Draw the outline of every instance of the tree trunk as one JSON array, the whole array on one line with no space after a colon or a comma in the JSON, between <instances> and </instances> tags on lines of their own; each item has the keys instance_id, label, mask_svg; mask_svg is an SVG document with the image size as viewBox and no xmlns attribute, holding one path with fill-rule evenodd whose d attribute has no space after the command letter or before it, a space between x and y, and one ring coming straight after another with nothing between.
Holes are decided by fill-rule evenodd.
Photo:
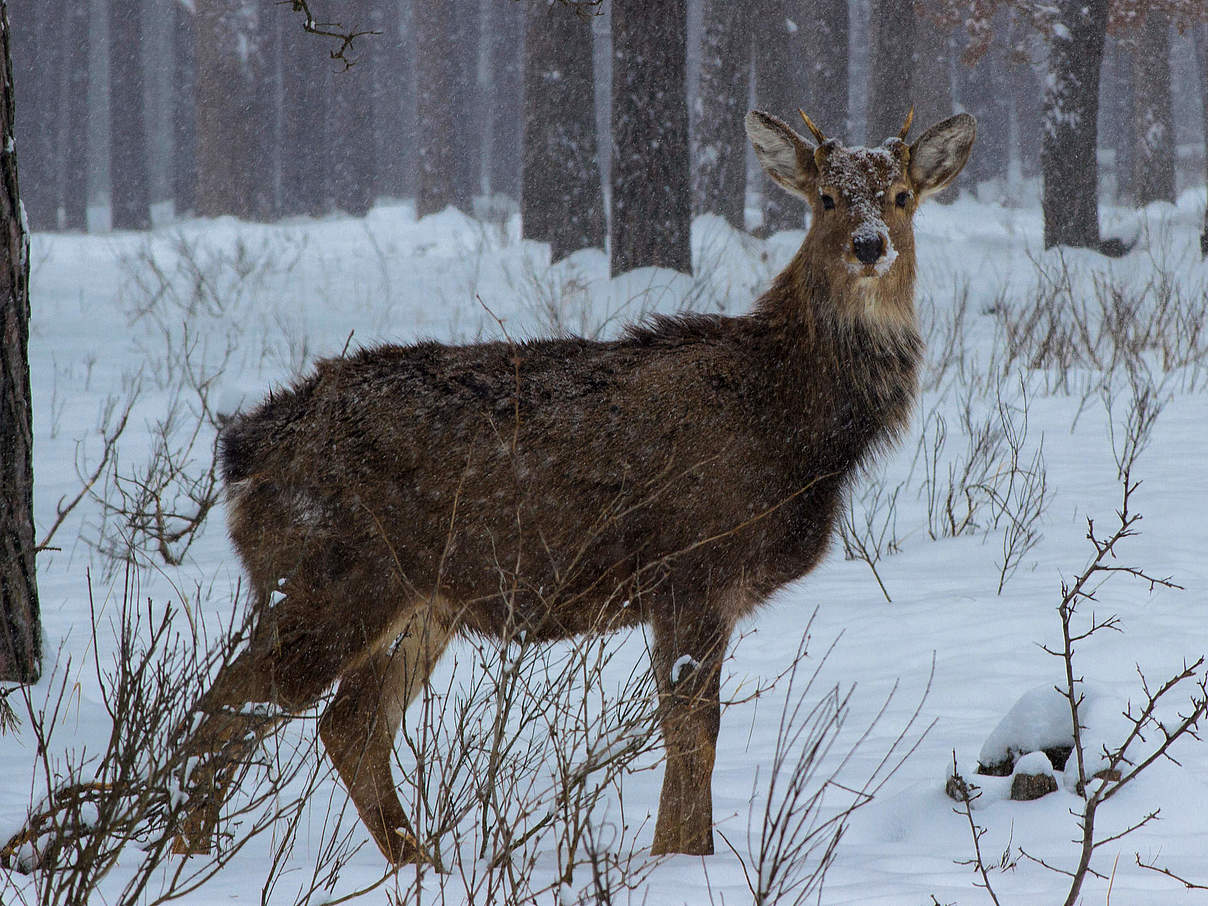
<instances>
[{"instance_id":1,"label":"tree trunk","mask_svg":"<svg viewBox=\"0 0 1208 906\"><path fill-rule=\"evenodd\" d=\"M591 28L589 19L564 5L543 0L530 0L527 10L524 80L523 159L521 197L522 235L526 238L550 243L552 262L584 247L604 248L605 220L597 150Z\"/></svg>"},{"instance_id":2,"label":"tree trunk","mask_svg":"<svg viewBox=\"0 0 1208 906\"><path fill-rule=\"evenodd\" d=\"M281 134L281 211L288 215L322 215L330 210L328 185L329 161L329 139L327 117L330 106L330 83L333 65L322 39L303 31L300 16L284 7L275 13L281 18L282 125Z\"/></svg>"},{"instance_id":3,"label":"tree trunk","mask_svg":"<svg viewBox=\"0 0 1208 906\"><path fill-rule=\"evenodd\" d=\"M1005 178L1007 174L1010 142L1010 102L1008 94L1003 88L1008 78L1004 49L1005 25L1000 19L995 24L995 35L987 52L972 66L958 62L962 107L977 118L977 147L962 175L964 185L971 188L984 181ZM918 125L926 127L934 120L921 120Z\"/></svg>"},{"instance_id":4,"label":"tree trunk","mask_svg":"<svg viewBox=\"0 0 1208 906\"><path fill-rule=\"evenodd\" d=\"M196 213L198 176L197 166L197 12L182 3L175 3L174 10L176 24L174 32L173 127L173 189L175 213L178 218Z\"/></svg>"},{"instance_id":5,"label":"tree trunk","mask_svg":"<svg viewBox=\"0 0 1208 906\"><path fill-rule=\"evenodd\" d=\"M1175 148L1171 85L1169 20L1159 9L1150 9L1139 27L1132 57L1133 93L1133 122L1131 132L1136 143L1132 188L1133 200L1138 207L1157 201L1175 202Z\"/></svg>"},{"instance_id":6,"label":"tree trunk","mask_svg":"<svg viewBox=\"0 0 1208 906\"><path fill-rule=\"evenodd\" d=\"M0 680L34 683L41 673L41 634L35 570L35 545L32 500L32 406L28 365L29 305L27 264L30 244L22 218L13 128L14 96L7 3L0 0L0 141L0 177L4 183L0 195L0 223L4 234L0 247Z\"/></svg>"},{"instance_id":7,"label":"tree trunk","mask_svg":"<svg viewBox=\"0 0 1208 906\"><path fill-rule=\"evenodd\" d=\"M849 117L849 62L848 57L850 25L848 0L810 0L808 13L801 22L801 48L806 62L804 94L800 105L827 135L834 135L847 142L851 135Z\"/></svg>"},{"instance_id":8,"label":"tree trunk","mask_svg":"<svg viewBox=\"0 0 1208 906\"><path fill-rule=\"evenodd\" d=\"M751 53L750 8L747 3L736 3L731 0L706 0L703 16L700 81L694 112L693 147L693 201L695 213L713 213L722 217L737 230L745 230L746 144L743 120L748 108L752 57Z\"/></svg>"},{"instance_id":9,"label":"tree trunk","mask_svg":"<svg viewBox=\"0 0 1208 906\"><path fill-rule=\"evenodd\" d=\"M612 80L612 166L611 271L613 275L644 266L661 266L691 274L691 204L687 107L685 93L686 71L686 0L664 0L655 4L636 0L614 0L612 19L613 55Z\"/></svg>"},{"instance_id":10,"label":"tree trunk","mask_svg":"<svg viewBox=\"0 0 1208 906\"><path fill-rule=\"evenodd\" d=\"M266 174L272 118L260 89L269 75L263 52L268 44L260 30L271 26L260 17L260 5L254 0L214 0L198 6L197 21L197 212L204 217L231 215L247 219L264 219L272 212L271 183Z\"/></svg>"},{"instance_id":11,"label":"tree trunk","mask_svg":"<svg viewBox=\"0 0 1208 906\"><path fill-rule=\"evenodd\" d=\"M58 211L61 200L61 149L57 140L62 114L60 75L62 71L62 0L20 0L15 7L13 62L24 118L16 123L16 137L23 160L23 199L30 229L37 231L56 229L58 225Z\"/></svg>"},{"instance_id":12,"label":"tree trunk","mask_svg":"<svg viewBox=\"0 0 1208 906\"><path fill-rule=\"evenodd\" d=\"M1201 89L1201 98L1203 109L1203 130L1205 147L1204 152L1206 182L1208 186L1208 23L1201 23L1195 27L1194 35L1196 56L1198 64L1199 78ZM1208 258L1208 206L1205 207L1204 226L1200 241L1202 256Z\"/></svg>"},{"instance_id":13,"label":"tree trunk","mask_svg":"<svg viewBox=\"0 0 1208 906\"><path fill-rule=\"evenodd\" d=\"M413 73L408 73L410 57L402 28L402 9L399 0L389 0L371 7L371 26L381 34L366 39L375 43L374 64L370 73L373 94L372 137L374 150L375 196L401 198L405 191L405 153L411 132L405 125L406 110L404 104L408 83L413 80Z\"/></svg>"},{"instance_id":14,"label":"tree trunk","mask_svg":"<svg viewBox=\"0 0 1208 906\"><path fill-rule=\"evenodd\" d=\"M373 126L373 72L379 61L379 36L365 36L357 40L348 55L355 65L341 71L339 65L333 77L333 105L331 115L334 138L330 148L332 186L336 207L354 216L364 216L372 206L376 185L375 148ZM352 31L361 31L372 27L372 4L367 0L346 1L340 7L341 25Z\"/></svg>"},{"instance_id":15,"label":"tree trunk","mask_svg":"<svg viewBox=\"0 0 1208 906\"><path fill-rule=\"evenodd\" d=\"M869 146L879 144L887 138L898 135L913 101L913 78L916 25L914 0L872 0L870 23L870 53L867 113L865 140Z\"/></svg>"},{"instance_id":16,"label":"tree trunk","mask_svg":"<svg viewBox=\"0 0 1208 906\"><path fill-rule=\"evenodd\" d=\"M764 0L758 6L752 23L754 56L756 107L790 122L801 121L797 111L801 100L793 76L794 60L803 54L795 5L787 0ZM763 233L768 234L789 229L801 229L804 221L804 210L799 200L792 198L777 187L763 173Z\"/></svg>"},{"instance_id":17,"label":"tree trunk","mask_svg":"<svg viewBox=\"0 0 1208 906\"><path fill-rule=\"evenodd\" d=\"M489 61L488 70L491 74L490 145L487 168L489 191L519 200L521 194L523 150L525 62L526 30L525 4L512 2L504 3L488 0L489 24L487 34ZM589 18L582 26L586 33L585 62L589 75L592 68L592 50ZM594 97L590 90L586 96L587 109L583 115L590 121L594 137ZM561 111L577 116L579 111ZM599 186L598 171L594 181Z\"/></svg>"},{"instance_id":18,"label":"tree trunk","mask_svg":"<svg viewBox=\"0 0 1208 906\"><path fill-rule=\"evenodd\" d=\"M150 195L147 138L145 124L145 76L141 50L144 12L142 0L110 0L109 14L110 84L110 157L112 226L117 229L146 229L150 227Z\"/></svg>"},{"instance_id":19,"label":"tree trunk","mask_svg":"<svg viewBox=\"0 0 1208 906\"><path fill-rule=\"evenodd\" d=\"M416 72L419 181L416 205L417 216L422 217L459 203L463 212L470 213L466 188L458 185L459 169L455 163L459 143L474 142L479 124L457 113L451 100L457 78L465 77L452 50L453 41L452 21L455 17L447 5L426 0L418 0L414 9L417 50ZM469 126L455 136L455 124L460 122ZM465 15L464 9L455 15Z\"/></svg>"},{"instance_id":20,"label":"tree trunk","mask_svg":"<svg viewBox=\"0 0 1208 906\"><path fill-rule=\"evenodd\" d=\"M63 127L59 144L63 154L63 226L68 229L84 231L87 227L88 126L89 58L90 45L89 8L87 3L69 3L64 17L65 78L66 95L64 105Z\"/></svg>"},{"instance_id":21,"label":"tree trunk","mask_svg":"<svg viewBox=\"0 0 1208 906\"><path fill-rule=\"evenodd\" d=\"M1031 28L1018 17L1012 17L1010 44L1012 55L1008 71L1011 94L1013 98L1021 175L1026 179L1040 174L1040 165L1043 125L1043 117L1041 77L1032 61L1032 52Z\"/></svg>"},{"instance_id":22,"label":"tree trunk","mask_svg":"<svg viewBox=\"0 0 1208 906\"><path fill-rule=\"evenodd\" d=\"M1101 246L1098 216L1097 177L1097 125L1100 71L1106 30L1108 0L1058 0L1057 29L1050 42L1049 76L1045 86L1044 142L1042 151L1044 236L1045 249L1057 245L1096 248Z\"/></svg>"},{"instance_id":23,"label":"tree trunk","mask_svg":"<svg viewBox=\"0 0 1208 906\"><path fill-rule=\"evenodd\" d=\"M1099 126L1100 144L1114 152L1115 199L1133 196L1133 163L1138 142L1133 132L1134 110L1132 77L1135 35L1119 37L1109 35L1105 41L1104 56L1101 68Z\"/></svg>"}]
</instances>

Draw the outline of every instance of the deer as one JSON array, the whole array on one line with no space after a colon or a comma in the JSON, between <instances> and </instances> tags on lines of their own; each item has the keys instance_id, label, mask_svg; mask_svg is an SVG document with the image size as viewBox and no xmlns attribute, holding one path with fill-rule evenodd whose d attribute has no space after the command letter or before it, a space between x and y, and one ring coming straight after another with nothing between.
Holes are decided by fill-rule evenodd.
<instances>
[{"instance_id":1,"label":"deer","mask_svg":"<svg viewBox=\"0 0 1208 906\"><path fill-rule=\"evenodd\" d=\"M973 117L960 112L907 143L913 108L899 134L874 147L848 147L824 134L801 110L810 138L768 112L752 111L744 118L747 135L769 179L813 209L800 250L746 314L654 316L605 341L574 337L456 344L378 345L319 361L311 374L229 421L218 438L231 538L248 579L253 619L243 650L221 667L197 705L189 745L197 764L173 849L182 853L208 852L233 768L272 728L249 704L274 704L278 720L326 700L317 732L368 833L391 864L431 861L398 797L389 762L401 719L452 638L463 635L554 641L642 625L647 626L665 761L652 853L713 853L712 776L720 729L722 664L733 628L777 591L811 571L824 555L853 476L904 432L914 405L923 348L914 310L916 263L913 218L920 202L949 185L968 160L977 129Z\"/></svg>"}]
</instances>

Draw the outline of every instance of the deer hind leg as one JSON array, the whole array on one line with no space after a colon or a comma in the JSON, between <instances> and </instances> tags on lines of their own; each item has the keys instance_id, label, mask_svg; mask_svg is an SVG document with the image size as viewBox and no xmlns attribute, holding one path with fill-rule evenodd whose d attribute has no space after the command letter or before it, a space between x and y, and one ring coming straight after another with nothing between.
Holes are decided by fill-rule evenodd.
<instances>
[{"instance_id":1,"label":"deer hind leg","mask_svg":"<svg viewBox=\"0 0 1208 906\"><path fill-rule=\"evenodd\" d=\"M350 619L346 610L332 605L333 596L319 593L312 586L287 590L286 597L271 607L264 607L246 651L220 669L212 685L198 703L192 727L180 728L178 750L182 758L181 787L188 791L188 800L172 851L181 854L209 853L225 798L261 741L292 713L311 706L354 660L382 635L383 628L374 625L372 615L365 620ZM269 703L270 709L248 707L256 703Z\"/></svg>"},{"instance_id":2,"label":"deer hind leg","mask_svg":"<svg viewBox=\"0 0 1208 906\"><path fill-rule=\"evenodd\" d=\"M720 722L720 672L729 633L729 624L709 614L674 612L654 615L652 665L660 699L659 716L666 754L665 771L652 850L654 854L672 853L709 854L714 852L711 781Z\"/></svg>"},{"instance_id":3,"label":"deer hind leg","mask_svg":"<svg viewBox=\"0 0 1208 906\"><path fill-rule=\"evenodd\" d=\"M393 752L393 742L406 707L417 695L448 642L451 633L445 624L431 617L426 606L409 620L396 642L375 652L365 663L343 674L336 696L321 717L319 729L321 739L367 829L387 859L395 865L432 860L421 847L397 795L390 769Z\"/></svg>"}]
</instances>

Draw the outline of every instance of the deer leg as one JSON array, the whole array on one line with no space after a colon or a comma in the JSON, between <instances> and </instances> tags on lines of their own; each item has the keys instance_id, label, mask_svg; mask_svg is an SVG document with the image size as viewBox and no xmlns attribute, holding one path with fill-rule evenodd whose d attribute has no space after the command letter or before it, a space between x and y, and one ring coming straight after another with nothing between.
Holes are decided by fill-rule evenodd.
<instances>
[{"instance_id":1,"label":"deer leg","mask_svg":"<svg viewBox=\"0 0 1208 906\"><path fill-rule=\"evenodd\" d=\"M321 718L319 727L320 737L367 829L387 859L395 865L431 860L422 849L401 804L392 779L390 764L393 754L393 742L406 707L415 698L448 642L450 630L422 613L412 619L395 645L378 650L366 663L343 674L337 694Z\"/></svg>"},{"instance_id":2,"label":"deer leg","mask_svg":"<svg viewBox=\"0 0 1208 906\"><path fill-rule=\"evenodd\" d=\"M193 728L181 727L179 747L182 763L181 787L188 790L189 798L172 851L181 854L209 853L222 805L232 784L260 742L292 712L310 707L383 630L370 623L349 619L346 612L329 604L330 597L307 590L289 592L285 599L263 612L247 648L235 660L220 669L212 685L198 703ZM276 706L270 710L248 708L249 704L264 702Z\"/></svg>"},{"instance_id":3,"label":"deer leg","mask_svg":"<svg viewBox=\"0 0 1208 906\"><path fill-rule=\"evenodd\" d=\"M711 781L720 722L720 672L730 627L709 615L674 613L654 616L652 666L660 696L659 717L666 752L665 771L652 850L656 854L670 853L713 854Z\"/></svg>"},{"instance_id":4,"label":"deer leg","mask_svg":"<svg viewBox=\"0 0 1208 906\"><path fill-rule=\"evenodd\" d=\"M273 701L271 673L264 669L263 661L247 651L220 670L215 682L199 702L192 728L181 728L178 752L182 762L180 782L182 789L188 790L189 799L172 848L175 854L208 854L221 808L235 775L261 741L283 718L278 714L247 709L248 703Z\"/></svg>"}]
</instances>

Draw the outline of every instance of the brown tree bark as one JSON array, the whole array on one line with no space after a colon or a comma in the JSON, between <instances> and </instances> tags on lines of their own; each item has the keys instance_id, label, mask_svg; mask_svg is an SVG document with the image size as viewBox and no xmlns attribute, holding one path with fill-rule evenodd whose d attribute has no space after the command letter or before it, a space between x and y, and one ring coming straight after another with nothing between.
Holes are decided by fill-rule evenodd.
<instances>
[{"instance_id":1,"label":"brown tree bark","mask_svg":"<svg viewBox=\"0 0 1208 906\"><path fill-rule=\"evenodd\" d=\"M1133 159L1132 198L1137 207L1156 201L1175 202L1175 153L1170 61L1169 20L1159 9L1149 9L1138 29L1132 53L1133 113L1131 133L1136 144Z\"/></svg>"},{"instance_id":2,"label":"brown tree bark","mask_svg":"<svg viewBox=\"0 0 1208 906\"><path fill-rule=\"evenodd\" d=\"M1044 236L1044 248L1060 245L1101 248L1098 212L1097 128L1100 72L1106 31L1108 0L1057 0L1057 31L1050 39L1049 75L1045 89L1044 142L1042 151Z\"/></svg>"},{"instance_id":3,"label":"brown tree bark","mask_svg":"<svg viewBox=\"0 0 1208 906\"><path fill-rule=\"evenodd\" d=\"M0 0L0 152L0 229L4 235L0 245L0 680L35 682L41 673L41 633L35 569L35 548L32 497L32 410L28 360L29 310L28 277L29 238L22 219L14 134L14 93L7 2Z\"/></svg>"},{"instance_id":4,"label":"brown tree bark","mask_svg":"<svg viewBox=\"0 0 1208 906\"><path fill-rule=\"evenodd\" d=\"M655 4L636 0L614 0L612 19L613 53L612 76L612 170L611 271L613 275L644 266L661 266L691 274L691 205L686 77L686 0L664 0Z\"/></svg>"},{"instance_id":5,"label":"brown tree bark","mask_svg":"<svg viewBox=\"0 0 1208 906\"><path fill-rule=\"evenodd\" d=\"M605 233L604 201L599 171L595 121L591 21L562 4L534 0L528 4L525 40L523 147L521 206L523 237L551 243L551 261L557 261L576 250L589 247L604 248Z\"/></svg>"}]
</instances>

